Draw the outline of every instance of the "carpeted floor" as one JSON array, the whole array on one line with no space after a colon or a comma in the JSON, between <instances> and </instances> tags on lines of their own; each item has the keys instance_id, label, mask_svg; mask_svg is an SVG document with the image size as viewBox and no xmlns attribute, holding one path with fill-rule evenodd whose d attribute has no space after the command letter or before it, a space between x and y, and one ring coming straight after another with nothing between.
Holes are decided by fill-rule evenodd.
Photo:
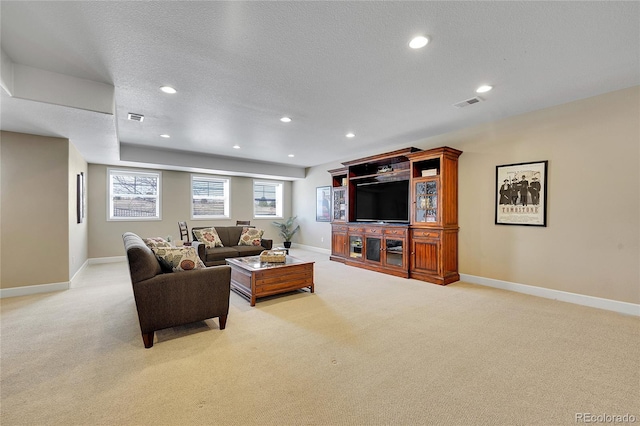
<instances>
[{"instance_id":1,"label":"carpeted floor","mask_svg":"<svg viewBox=\"0 0 640 426\"><path fill-rule=\"evenodd\" d=\"M328 261L326 255L295 249L292 254L315 261L316 293L300 292L260 300L253 309L246 300L232 293L227 329L219 331L217 319L158 332L153 349L143 348L126 262L85 267L69 291L1 300L1 426L20 425L566 425L576 424L576 415L633 415L640 423L640 318L463 283L443 287L367 271Z\"/></svg>"}]
</instances>

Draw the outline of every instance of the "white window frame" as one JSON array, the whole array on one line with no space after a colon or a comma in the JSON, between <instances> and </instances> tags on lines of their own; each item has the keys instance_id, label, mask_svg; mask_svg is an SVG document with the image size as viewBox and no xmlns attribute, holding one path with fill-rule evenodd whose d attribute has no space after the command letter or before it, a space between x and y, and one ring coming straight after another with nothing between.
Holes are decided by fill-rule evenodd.
<instances>
[{"instance_id":1,"label":"white window frame","mask_svg":"<svg viewBox=\"0 0 640 426\"><path fill-rule=\"evenodd\" d=\"M230 179L214 176L199 175L191 174L190 186L191 202L190 200L191 220L208 219L228 219L230 216ZM224 211L223 215L202 215L194 216L194 201L195 197L193 191L193 187L194 179L202 181L219 182L223 183L223 197L206 197L198 196L198 199L208 198L209 199L222 199L224 202Z\"/></svg>"},{"instance_id":2,"label":"white window frame","mask_svg":"<svg viewBox=\"0 0 640 426\"><path fill-rule=\"evenodd\" d=\"M111 168L107 168L107 177L106 181L107 189L107 221L157 221L162 219L161 213L162 211L162 173L158 171L154 172L138 170L134 170ZM153 177L157 179L157 190L155 195L145 195L146 198L156 198L156 216L140 217L122 217L114 216L113 201L114 195L121 197L129 196L126 194L113 194L113 176L122 175L148 177Z\"/></svg>"},{"instance_id":3,"label":"white window frame","mask_svg":"<svg viewBox=\"0 0 640 426\"><path fill-rule=\"evenodd\" d=\"M283 219L283 202L284 198L283 195L284 187L283 182L276 181L258 180L254 180L252 186L251 199L253 211L253 219ZM275 187L276 206L276 210L275 215L256 214L255 203L255 189L256 185L271 185Z\"/></svg>"}]
</instances>

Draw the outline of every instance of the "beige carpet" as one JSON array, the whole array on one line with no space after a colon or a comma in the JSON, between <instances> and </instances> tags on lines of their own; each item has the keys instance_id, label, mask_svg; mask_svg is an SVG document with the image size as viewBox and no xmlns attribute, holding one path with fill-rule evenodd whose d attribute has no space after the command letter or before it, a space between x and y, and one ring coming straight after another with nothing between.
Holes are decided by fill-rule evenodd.
<instances>
[{"instance_id":1,"label":"beige carpet","mask_svg":"<svg viewBox=\"0 0 640 426\"><path fill-rule=\"evenodd\" d=\"M434 425L576 425L576 413L634 415L640 423L640 319L605 311L462 283L442 287L344 266L327 260L327 256L297 249L292 254L316 261L316 294L302 292L261 300L254 307L234 293L226 330L219 331L217 319L159 332L153 349L143 349L126 263L88 266L69 291L1 300L1 426L18 425Z\"/></svg>"}]
</instances>

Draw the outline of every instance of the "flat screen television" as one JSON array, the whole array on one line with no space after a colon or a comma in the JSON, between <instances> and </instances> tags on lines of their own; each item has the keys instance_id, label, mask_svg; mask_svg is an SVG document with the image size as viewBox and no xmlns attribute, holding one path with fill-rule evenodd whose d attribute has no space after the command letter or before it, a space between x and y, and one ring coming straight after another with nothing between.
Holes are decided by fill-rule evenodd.
<instances>
[{"instance_id":1,"label":"flat screen television","mask_svg":"<svg viewBox=\"0 0 640 426\"><path fill-rule=\"evenodd\" d=\"M397 222L409 222L409 180L403 180L401 181L379 182L357 184L355 190L355 217L356 221Z\"/></svg>"}]
</instances>

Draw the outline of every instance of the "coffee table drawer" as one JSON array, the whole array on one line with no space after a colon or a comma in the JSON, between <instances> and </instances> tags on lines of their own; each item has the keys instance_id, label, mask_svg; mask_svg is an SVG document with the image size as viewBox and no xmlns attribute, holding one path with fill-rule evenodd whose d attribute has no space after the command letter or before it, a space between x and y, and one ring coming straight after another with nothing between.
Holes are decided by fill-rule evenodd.
<instances>
[{"instance_id":1,"label":"coffee table drawer","mask_svg":"<svg viewBox=\"0 0 640 426\"><path fill-rule=\"evenodd\" d=\"M286 273L275 276L268 271L261 272L256 274L255 291L258 297L270 294L274 294L285 291L307 287L313 285L313 274L312 265L300 265L288 268Z\"/></svg>"}]
</instances>

